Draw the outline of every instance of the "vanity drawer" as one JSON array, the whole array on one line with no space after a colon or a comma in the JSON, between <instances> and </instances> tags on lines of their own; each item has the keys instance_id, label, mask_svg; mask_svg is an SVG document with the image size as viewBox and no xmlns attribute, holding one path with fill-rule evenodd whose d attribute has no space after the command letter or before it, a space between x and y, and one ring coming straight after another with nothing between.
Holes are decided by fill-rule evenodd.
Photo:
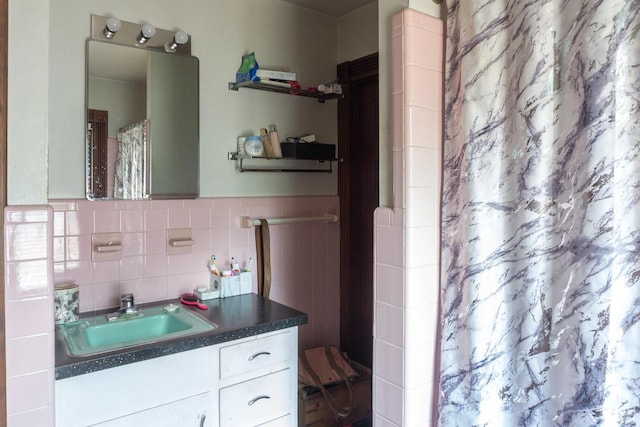
<instances>
[{"instance_id":1,"label":"vanity drawer","mask_svg":"<svg viewBox=\"0 0 640 427\"><path fill-rule=\"evenodd\" d=\"M280 363L286 362L290 360L291 332L286 332L233 345L220 348L220 378L225 379L240 374Z\"/></svg>"},{"instance_id":2,"label":"vanity drawer","mask_svg":"<svg viewBox=\"0 0 640 427\"><path fill-rule=\"evenodd\" d=\"M292 396L290 384L291 371L287 369L277 372L224 388L220 390L220 427L231 427L254 426L274 420L289 414Z\"/></svg>"}]
</instances>

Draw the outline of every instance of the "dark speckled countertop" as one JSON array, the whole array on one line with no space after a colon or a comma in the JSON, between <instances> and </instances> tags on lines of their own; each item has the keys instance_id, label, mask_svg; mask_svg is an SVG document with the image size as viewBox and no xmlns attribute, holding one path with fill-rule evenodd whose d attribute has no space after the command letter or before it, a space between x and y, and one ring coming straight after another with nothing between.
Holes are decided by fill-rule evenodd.
<instances>
[{"instance_id":1,"label":"dark speckled countertop","mask_svg":"<svg viewBox=\"0 0 640 427\"><path fill-rule=\"evenodd\" d=\"M208 311L180 304L178 299L151 303L146 306L166 305L170 303L179 304L184 308L198 313L219 326L205 333L98 354L82 357L69 356L66 351L66 345L60 332L56 327L55 352L56 379L62 379L149 359L260 334L306 324L308 319L306 314L254 294L247 294L228 298L203 301L209 306ZM97 314L108 313L115 310L105 310L97 313L83 313L80 317L90 317Z\"/></svg>"}]
</instances>

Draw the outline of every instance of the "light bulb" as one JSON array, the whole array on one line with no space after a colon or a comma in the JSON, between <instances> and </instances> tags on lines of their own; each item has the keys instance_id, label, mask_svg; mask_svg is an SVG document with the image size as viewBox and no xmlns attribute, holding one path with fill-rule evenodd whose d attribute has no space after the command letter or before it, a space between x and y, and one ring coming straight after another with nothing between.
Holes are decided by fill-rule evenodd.
<instances>
[{"instance_id":1,"label":"light bulb","mask_svg":"<svg viewBox=\"0 0 640 427\"><path fill-rule=\"evenodd\" d=\"M178 46L187 43L190 37L184 31L178 30L174 35L171 40L167 41L164 46L166 51L170 53L175 52Z\"/></svg>"},{"instance_id":2,"label":"light bulb","mask_svg":"<svg viewBox=\"0 0 640 427\"><path fill-rule=\"evenodd\" d=\"M143 44L144 44L151 38L155 35L156 31L155 27L149 24L144 24L137 38L138 43Z\"/></svg>"},{"instance_id":3,"label":"light bulb","mask_svg":"<svg viewBox=\"0 0 640 427\"><path fill-rule=\"evenodd\" d=\"M120 30L121 26L121 22L118 18L112 17L111 17L107 19L106 25L103 31L104 36L109 39L113 37L116 33L116 32Z\"/></svg>"},{"instance_id":4,"label":"light bulb","mask_svg":"<svg viewBox=\"0 0 640 427\"><path fill-rule=\"evenodd\" d=\"M189 36L183 31L180 30L175 33L174 38L175 42L180 45L187 43Z\"/></svg>"}]
</instances>

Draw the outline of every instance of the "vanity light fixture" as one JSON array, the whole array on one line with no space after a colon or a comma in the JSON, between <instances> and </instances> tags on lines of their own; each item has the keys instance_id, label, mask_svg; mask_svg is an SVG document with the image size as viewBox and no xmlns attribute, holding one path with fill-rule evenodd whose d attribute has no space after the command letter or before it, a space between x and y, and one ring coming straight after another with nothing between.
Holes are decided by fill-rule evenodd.
<instances>
[{"instance_id":1,"label":"vanity light fixture","mask_svg":"<svg viewBox=\"0 0 640 427\"><path fill-rule=\"evenodd\" d=\"M119 19L114 17L111 17L107 19L106 24L103 30L103 33L106 38L109 39L113 38L116 33L120 30L122 24L120 20Z\"/></svg>"},{"instance_id":2,"label":"vanity light fixture","mask_svg":"<svg viewBox=\"0 0 640 427\"><path fill-rule=\"evenodd\" d=\"M144 44L156 34L156 28L152 25L148 24L144 24L140 32L137 37L137 42L140 44Z\"/></svg>"},{"instance_id":3,"label":"vanity light fixture","mask_svg":"<svg viewBox=\"0 0 640 427\"><path fill-rule=\"evenodd\" d=\"M170 53L175 52L178 46L185 44L189 39L189 37L184 31L178 30L170 40L166 42L164 46L166 51Z\"/></svg>"}]
</instances>

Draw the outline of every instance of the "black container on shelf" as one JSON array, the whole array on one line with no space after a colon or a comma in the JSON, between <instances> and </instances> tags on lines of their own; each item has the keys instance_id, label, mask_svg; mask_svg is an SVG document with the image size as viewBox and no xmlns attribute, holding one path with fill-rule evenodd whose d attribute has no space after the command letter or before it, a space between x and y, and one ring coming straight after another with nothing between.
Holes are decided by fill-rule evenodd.
<instances>
[{"instance_id":1,"label":"black container on shelf","mask_svg":"<svg viewBox=\"0 0 640 427\"><path fill-rule=\"evenodd\" d=\"M282 154L284 158L311 159L312 160L331 160L335 159L335 150L336 146L333 144L328 144L313 142L314 143L298 142L281 142Z\"/></svg>"}]
</instances>

